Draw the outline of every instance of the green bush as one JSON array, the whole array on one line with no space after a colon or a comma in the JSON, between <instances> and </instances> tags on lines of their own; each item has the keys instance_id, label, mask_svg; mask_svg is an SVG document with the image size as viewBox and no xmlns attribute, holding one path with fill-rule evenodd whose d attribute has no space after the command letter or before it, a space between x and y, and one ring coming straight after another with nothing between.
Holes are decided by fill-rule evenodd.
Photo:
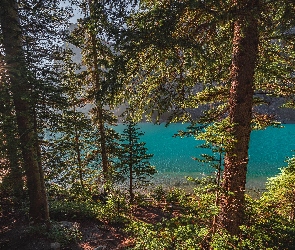
<instances>
[{"instance_id":1,"label":"green bush","mask_svg":"<svg viewBox=\"0 0 295 250\"><path fill-rule=\"evenodd\" d=\"M70 244L71 243L80 241L82 238L82 234L80 230L79 229L79 224L75 222L73 222L75 223L63 221L65 222L60 222L52 221L51 223L51 227L48 229L46 225L38 225L30 226L27 231L28 235L36 236L45 237L49 239L54 242L58 242L59 243L64 247Z\"/></svg>"},{"instance_id":2,"label":"green bush","mask_svg":"<svg viewBox=\"0 0 295 250\"><path fill-rule=\"evenodd\" d=\"M53 222L51 225L51 229L45 234L49 237L48 238L55 242L59 242L62 246L67 245L73 242L77 242L82 239L82 234L79 229L79 224L77 223L72 223L68 222L69 226L61 222Z\"/></svg>"},{"instance_id":3,"label":"green bush","mask_svg":"<svg viewBox=\"0 0 295 250\"><path fill-rule=\"evenodd\" d=\"M121 223L126 222L126 214L127 214L129 210L129 206L127 201L125 197L121 194L116 193L118 194L110 194L108 197L106 204L102 206L100 206L99 211L98 218L102 220L107 220L108 222L117 223Z\"/></svg>"},{"instance_id":4,"label":"green bush","mask_svg":"<svg viewBox=\"0 0 295 250\"><path fill-rule=\"evenodd\" d=\"M99 217L100 211L100 205L98 204L94 204L93 202L89 201L71 201L66 200L62 201L52 201L50 204L50 215L52 219L58 220L77 219L81 218L86 219L95 219Z\"/></svg>"},{"instance_id":5,"label":"green bush","mask_svg":"<svg viewBox=\"0 0 295 250\"><path fill-rule=\"evenodd\" d=\"M151 197L153 198L158 202L164 199L165 197L166 192L163 187L164 186L157 186L152 190Z\"/></svg>"}]
</instances>

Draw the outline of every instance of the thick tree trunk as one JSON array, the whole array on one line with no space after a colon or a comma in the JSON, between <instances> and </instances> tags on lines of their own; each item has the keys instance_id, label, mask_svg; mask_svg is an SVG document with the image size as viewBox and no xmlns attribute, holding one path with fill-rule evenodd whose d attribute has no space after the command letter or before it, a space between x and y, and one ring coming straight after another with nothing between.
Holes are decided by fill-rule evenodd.
<instances>
[{"instance_id":1,"label":"thick tree trunk","mask_svg":"<svg viewBox=\"0 0 295 250\"><path fill-rule=\"evenodd\" d=\"M24 183L22 177L23 177L19 153L19 142L17 136L16 129L16 125L12 116L11 115L11 109L8 109L5 115L7 115L7 116L3 121L3 133L5 134L6 138L7 158L8 156L10 171L7 180L9 184L11 187L13 195L17 198L21 198L23 195L23 189ZM11 117L8 117L9 115L9 111Z\"/></svg>"},{"instance_id":2,"label":"thick tree trunk","mask_svg":"<svg viewBox=\"0 0 295 250\"><path fill-rule=\"evenodd\" d=\"M233 126L231 132L236 140L231 149L226 153L225 160L225 166L222 185L225 192L221 200L221 210L219 218L220 225L233 235L237 235L240 231L239 226L242 225L244 216L244 199L248 158L248 151L251 128L252 108L254 89L254 74L258 51L258 28L256 10L258 7L258 0L234 0L238 12L236 20L234 24L233 49L233 55L231 73L231 81L230 97L229 101L230 109L229 113L230 121Z\"/></svg>"},{"instance_id":3,"label":"thick tree trunk","mask_svg":"<svg viewBox=\"0 0 295 250\"><path fill-rule=\"evenodd\" d=\"M25 59L22 46L22 35L18 15L17 2L14 0L0 0L0 4L1 8L0 13L0 19L3 38L3 43L5 51L5 58L8 68L8 73L10 78L11 88L16 114L21 147L29 194L30 204L29 214L32 221L36 223L49 221L49 217L47 200L44 188L43 170L38 160L37 135L34 130L34 122L33 111L30 99L30 84L27 79L27 71Z\"/></svg>"}]
</instances>

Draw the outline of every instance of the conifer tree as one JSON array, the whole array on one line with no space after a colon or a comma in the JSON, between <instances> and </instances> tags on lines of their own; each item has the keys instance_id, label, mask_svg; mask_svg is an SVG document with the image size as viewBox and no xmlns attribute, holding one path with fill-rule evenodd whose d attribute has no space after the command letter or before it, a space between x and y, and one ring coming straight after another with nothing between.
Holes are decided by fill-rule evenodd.
<instances>
[{"instance_id":1,"label":"conifer tree","mask_svg":"<svg viewBox=\"0 0 295 250\"><path fill-rule=\"evenodd\" d=\"M84 73L81 69L81 63L74 60L78 56L76 48L67 44L62 51L62 56L57 56L60 60L58 67L60 78L60 84L63 89L63 93L67 101L67 105L65 105L61 111L58 121L53 128L50 128L51 138L48 138L45 152L47 161L45 162L47 183L55 183L65 188L70 189L75 192L86 191L88 190L89 185L95 184L99 171L96 163L100 161L99 156L100 149L97 145L99 134L88 115L89 105L87 101L87 93L83 83Z\"/></svg>"},{"instance_id":2,"label":"conifer tree","mask_svg":"<svg viewBox=\"0 0 295 250\"><path fill-rule=\"evenodd\" d=\"M111 45L107 32L111 25L109 22L108 13L105 9L107 5L100 1L82 1L79 5L84 16L78 22L78 27L72 33L70 42L82 50L82 65L85 67L81 74L84 78L84 85L88 94L86 102L92 105L90 113L93 123L98 131L97 144L99 149L100 161L104 180L106 183L111 181L112 163L112 156L116 150L116 141L118 134L110 127L116 124L117 120L110 108L114 107L116 90L116 82L114 78L114 71L113 66L117 56Z\"/></svg>"},{"instance_id":3,"label":"conifer tree","mask_svg":"<svg viewBox=\"0 0 295 250\"><path fill-rule=\"evenodd\" d=\"M153 156L152 154L148 154L145 146L145 142L140 141L140 137L143 136L143 132L141 132L136 123L130 120L125 123L126 128L123 130L123 134L121 136L121 146L117 171L119 176L125 181L126 179L129 183L129 188L130 202L132 203L134 199L134 187L138 184L143 184L149 181L148 178L156 173L155 167L151 165L149 161Z\"/></svg>"},{"instance_id":4,"label":"conifer tree","mask_svg":"<svg viewBox=\"0 0 295 250\"><path fill-rule=\"evenodd\" d=\"M53 44L60 41L63 26L66 22L67 12L59 8L59 1L6 1L1 1L1 29L3 36L3 47L5 51L5 59L7 66L7 72L9 76L9 83L7 86L13 102L13 106L12 110L15 110L18 132L15 136L19 136L20 144L30 201L30 216L33 222L48 222L49 220L42 164L41 140L40 136L44 134L44 130L49 123L50 118L54 117L57 112L57 107L62 100L60 91L58 87L56 74L54 72L51 56L54 48ZM14 149L17 153L17 144ZM12 117L15 112L11 112ZM10 132L15 133L12 129Z\"/></svg>"},{"instance_id":5,"label":"conifer tree","mask_svg":"<svg viewBox=\"0 0 295 250\"><path fill-rule=\"evenodd\" d=\"M244 198L248 157L249 138L252 126L263 127L271 123L271 117L267 114L260 114L253 106L263 104L265 95L277 95L293 88L294 82L292 75L294 68L294 39L289 34L290 24L295 22L290 18L290 12L294 12L294 4L289 1L182 1L141 1L139 11L129 17L128 28L122 37L122 52L126 57L126 85L131 94L129 100L132 106L137 106L137 119L141 118L143 112L150 117L156 114L159 118L166 113L170 114L168 122L183 121L190 121L195 124L197 134L212 127L216 121L222 123L231 136L225 139L226 146L225 167L222 185L225 193L221 202L221 212L219 218L219 224L235 235L239 233L239 227L243 222Z\"/></svg>"},{"instance_id":6,"label":"conifer tree","mask_svg":"<svg viewBox=\"0 0 295 250\"><path fill-rule=\"evenodd\" d=\"M8 68L8 73L10 77L11 88L17 120L25 171L26 171L27 183L30 199L30 217L35 222L49 222L48 206L44 184L43 170L38 161L38 153L35 147L35 142L37 139L37 135L34 130L34 123L31 112L32 108L30 101L30 91L31 87L27 77L28 71L22 44L21 29L18 14L18 10L16 1L4 0L1 2L1 26L3 37L3 44L5 51L5 58Z\"/></svg>"}]
</instances>

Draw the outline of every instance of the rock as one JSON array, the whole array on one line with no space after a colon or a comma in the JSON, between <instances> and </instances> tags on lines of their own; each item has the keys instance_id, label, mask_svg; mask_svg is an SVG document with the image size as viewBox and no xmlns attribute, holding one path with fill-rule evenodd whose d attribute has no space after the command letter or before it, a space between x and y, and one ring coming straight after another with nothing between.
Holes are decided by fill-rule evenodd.
<instances>
[{"instance_id":1,"label":"rock","mask_svg":"<svg viewBox=\"0 0 295 250\"><path fill-rule=\"evenodd\" d=\"M56 242L52 243L51 242L51 247L50 248L54 250L60 250L60 243Z\"/></svg>"},{"instance_id":2,"label":"rock","mask_svg":"<svg viewBox=\"0 0 295 250\"><path fill-rule=\"evenodd\" d=\"M59 222L62 227L69 228L73 227L74 223L72 222L65 221L61 221Z\"/></svg>"},{"instance_id":3,"label":"rock","mask_svg":"<svg viewBox=\"0 0 295 250\"><path fill-rule=\"evenodd\" d=\"M105 250L106 248L106 246L98 246L98 247L93 250Z\"/></svg>"},{"instance_id":4,"label":"rock","mask_svg":"<svg viewBox=\"0 0 295 250\"><path fill-rule=\"evenodd\" d=\"M60 226L61 226L68 229L77 228L79 228L79 223L75 222L63 221L61 221L59 222Z\"/></svg>"}]
</instances>

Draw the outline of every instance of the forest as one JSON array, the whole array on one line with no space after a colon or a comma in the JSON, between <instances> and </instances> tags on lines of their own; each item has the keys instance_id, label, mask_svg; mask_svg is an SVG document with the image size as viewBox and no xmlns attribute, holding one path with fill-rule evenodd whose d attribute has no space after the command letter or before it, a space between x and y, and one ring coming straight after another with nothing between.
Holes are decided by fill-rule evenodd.
<instances>
[{"instance_id":1,"label":"forest","mask_svg":"<svg viewBox=\"0 0 295 250\"><path fill-rule=\"evenodd\" d=\"M274 113L264 112L274 99L283 101L281 108L293 109L295 105L295 2L291 0L29 0L0 0L0 241L0 249L140 249L144 250L245 249L295 249L295 158L290 157L278 175L268 179L265 192L246 190L250 134L254 130L283 126ZM211 154L203 154L194 160L210 165L215 173L201 178L192 175L186 179L194 186L189 192L181 187L155 185L152 180L158 169L150 163L152 156L142 139L143 133L138 125L142 122L158 123L190 123L185 131L174 131L181 137L189 136L204 141L203 148L210 149ZM117 124L124 124L124 129L120 134L116 129Z\"/></svg>"}]
</instances>

